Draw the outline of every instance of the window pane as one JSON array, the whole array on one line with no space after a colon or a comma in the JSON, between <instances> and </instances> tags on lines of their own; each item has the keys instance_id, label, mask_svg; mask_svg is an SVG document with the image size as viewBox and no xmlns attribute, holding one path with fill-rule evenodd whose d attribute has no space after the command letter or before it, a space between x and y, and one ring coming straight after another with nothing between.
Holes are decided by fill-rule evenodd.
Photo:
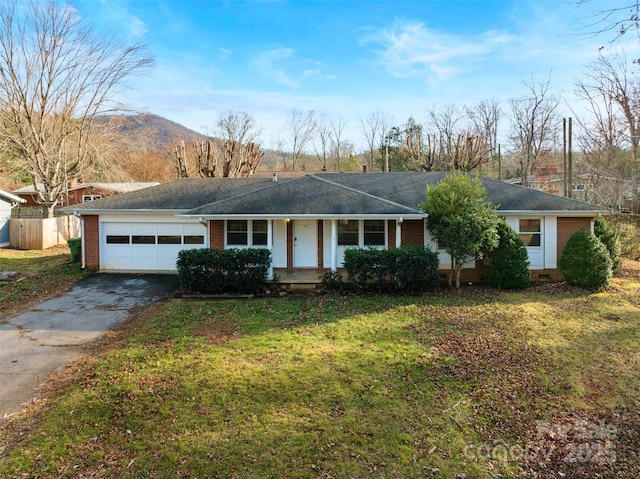
<instances>
[{"instance_id":1,"label":"window pane","mask_svg":"<svg viewBox=\"0 0 640 479\"><path fill-rule=\"evenodd\" d=\"M204 236L194 235L185 235L184 238L184 244L204 244Z\"/></svg>"},{"instance_id":2,"label":"window pane","mask_svg":"<svg viewBox=\"0 0 640 479\"><path fill-rule=\"evenodd\" d=\"M342 220L338 222L338 245L351 246L356 246L359 244L358 231L359 222L356 220L350 220L346 221Z\"/></svg>"},{"instance_id":3,"label":"window pane","mask_svg":"<svg viewBox=\"0 0 640 479\"><path fill-rule=\"evenodd\" d=\"M227 245L248 245L248 235L247 228L248 224L246 220L227 220Z\"/></svg>"},{"instance_id":4,"label":"window pane","mask_svg":"<svg viewBox=\"0 0 640 479\"><path fill-rule=\"evenodd\" d=\"M132 244L155 244L155 236L153 235L133 235L132 238Z\"/></svg>"},{"instance_id":5,"label":"window pane","mask_svg":"<svg viewBox=\"0 0 640 479\"><path fill-rule=\"evenodd\" d=\"M107 235L106 239L106 243L109 244L129 244L130 242L130 238L127 234L127 236L123 235Z\"/></svg>"},{"instance_id":6,"label":"window pane","mask_svg":"<svg viewBox=\"0 0 640 479\"><path fill-rule=\"evenodd\" d=\"M385 220L364 220L364 246L385 246Z\"/></svg>"},{"instance_id":7,"label":"window pane","mask_svg":"<svg viewBox=\"0 0 640 479\"><path fill-rule=\"evenodd\" d=\"M525 247L526 246L541 246L541 234L539 233L528 233L522 234L522 233L519 235Z\"/></svg>"},{"instance_id":8,"label":"window pane","mask_svg":"<svg viewBox=\"0 0 640 479\"><path fill-rule=\"evenodd\" d=\"M257 246L267 246L267 220L254 220L252 224L253 229L252 236L252 245Z\"/></svg>"},{"instance_id":9,"label":"window pane","mask_svg":"<svg viewBox=\"0 0 640 479\"><path fill-rule=\"evenodd\" d=\"M522 241L525 246L537 247L541 246L541 220L538 218L531 219L519 219L519 235Z\"/></svg>"},{"instance_id":10,"label":"window pane","mask_svg":"<svg viewBox=\"0 0 640 479\"><path fill-rule=\"evenodd\" d=\"M181 244L182 242L182 237L178 235L173 236L165 235L161 235L159 236L158 237L158 244L164 245L173 244Z\"/></svg>"},{"instance_id":11,"label":"window pane","mask_svg":"<svg viewBox=\"0 0 640 479\"><path fill-rule=\"evenodd\" d=\"M541 232L541 219L519 219L519 229L520 233L526 233Z\"/></svg>"}]
</instances>

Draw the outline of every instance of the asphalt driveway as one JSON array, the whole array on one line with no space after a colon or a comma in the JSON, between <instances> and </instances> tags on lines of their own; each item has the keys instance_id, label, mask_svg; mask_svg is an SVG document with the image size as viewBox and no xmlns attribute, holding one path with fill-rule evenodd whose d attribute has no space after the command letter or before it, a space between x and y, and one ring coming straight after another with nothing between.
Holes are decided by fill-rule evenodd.
<instances>
[{"instance_id":1,"label":"asphalt driveway","mask_svg":"<svg viewBox=\"0 0 640 479\"><path fill-rule=\"evenodd\" d=\"M33 306L28 312L12 317L0 317L0 421L20 410L22 406L37 399L37 388L46 381L49 375L63 369L70 361L82 355L84 347L128 317L133 309L167 297L178 287L177 275L129 274L95 274L79 281L65 294Z\"/></svg>"}]
</instances>

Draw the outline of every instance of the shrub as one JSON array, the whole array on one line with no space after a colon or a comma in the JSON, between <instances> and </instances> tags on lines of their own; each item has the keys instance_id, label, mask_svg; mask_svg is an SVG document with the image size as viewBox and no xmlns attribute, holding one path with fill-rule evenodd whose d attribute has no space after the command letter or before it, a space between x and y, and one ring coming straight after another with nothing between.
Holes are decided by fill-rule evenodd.
<instances>
[{"instance_id":1,"label":"shrub","mask_svg":"<svg viewBox=\"0 0 640 479\"><path fill-rule=\"evenodd\" d=\"M420 293L439 286L440 280L438 271L439 261L436 253L426 248L415 247L390 250L364 249L350 248L345 251L344 258L344 267L348 277L348 286L359 292L373 291L378 292L395 292Z\"/></svg>"},{"instance_id":2,"label":"shrub","mask_svg":"<svg viewBox=\"0 0 640 479\"><path fill-rule=\"evenodd\" d=\"M594 235L584 230L580 230L572 235L567 242L564 248L558 265L563 278L569 284L591 290L596 290L608 285L612 275L612 261L609 252L604 244Z\"/></svg>"},{"instance_id":3,"label":"shrub","mask_svg":"<svg viewBox=\"0 0 640 479\"><path fill-rule=\"evenodd\" d=\"M269 250L259 248L216 250L201 248L190 250L183 250L179 252L177 263L178 276L181 287L189 291L210 294L233 293L260 293L266 289L267 274L271 259L271 254Z\"/></svg>"},{"instance_id":4,"label":"shrub","mask_svg":"<svg viewBox=\"0 0 640 479\"><path fill-rule=\"evenodd\" d=\"M604 218L600 216L595 218L594 229L594 233L606 247L609 252L612 262L612 268L613 272L619 271L622 265L621 248L620 240L618 235Z\"/></svg>"},{"instance_id":5,"label":"shrub","mask_svg":"<svg viewBox=\"0 0 640 479\"><path fill-rule=\"evenodd\" d=\"M494 249L485 254L484 268L482 280L486 283L495 288L507 289L516 289L528 287L530 283L530 274L527 250L519 236L503 219L498 224L497 230L499 237L498 246Z\"/></svg>"}]
</instances>

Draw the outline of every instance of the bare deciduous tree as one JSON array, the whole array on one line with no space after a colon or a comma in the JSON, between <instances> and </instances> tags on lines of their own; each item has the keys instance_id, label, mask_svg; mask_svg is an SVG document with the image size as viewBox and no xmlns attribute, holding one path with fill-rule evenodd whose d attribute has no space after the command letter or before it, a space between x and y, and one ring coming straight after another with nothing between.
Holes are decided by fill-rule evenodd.
<instances>
[{"instance_id":1,"label":"bare deciduous tree","mask_svg":"<svg viewBox=\"0 0 640 479\"><path fill-rule=\"evenodd\" d=\"M542 150L552 147L557 128L558 121L556 112L559 102L557 98L553 96L549 90L550 80L542 82L536 82L532 80L523 84L529 89L528 95L510 100L511 116L511 139L514 149L520 160L522 185L528 187L528 175L532 173Z\"/></svg>"},{"instance_id":2,"label":"bare deciduous tree","mask_svg":"<svg viewBox=\"0 0 640 479\"><path fill-rule=\"evenodd\" d=\"M341 157L343 157L344 151L344 146L345 140L343 139L344 131L346 127L346 122L342 118L338 118L330 122L332 136L331 134L332 147L332 151L335 161L335 171L341 171Z\"/></svg>"},{"instance_id":3,"label":"bare deciduous tree","mask_svg":"<svg viewBox=\"0 0 640 479\"><path fill-rule=\"evenodd\" d=\"M492 99L490 100L483 100L472 107L467 108L467 114L473 123L475 134L483 136L489 147L491 158L496 152L498 141L498 129L499 123L502 113L498 100Z\"/></svg>"},{"instance_id":4,"label":"bare deciduous tree","mask_svg":"<svg viewBox=\"0 0 640 479\"><path fill-rule=\"evenodd\" d=\"M632 171L632 180L634 203L632 208L637 209L640 167L639 166L638 154L640 147L640 82L628 69L629 65L625 55L616 54L611 56L601 56L591 65L586 74L584 80L576 82L577 94L585 100L594 116L596 129L591 133L596 133L604 143L605 151L608 155L607 161L611 162L621 139L620 118L624 124L622 130L625 139L630 151L629 157Z\"/></svg>"},{"instance_id":5,"label":"bare deciduous tree","mask_svg":"<svg viewBox=\"0 0 640 479\"><path fill-rule=\"evenodd\" d=\"M331 124L329 119L326 115L322 115L317 119L316 133L315 137L316 141L314 146L316 153L316 155L320 161L322 166L322 171L327 171L327 162L330 155L332 140L332 136L333 134Z\"/></svg>"},{"instance_id":6,"label":"bare deciduous tree","mask_svg":"<svg viewBox=\"0 0 640 479\"><path fill-rule=\"evenodd\" d=\"M285 129L289 134L291 149L291 163L292 171L295 171L304 150L312 140L316 129L316 123L315 112L312 110L305 112L293 109L290 113L289 117L285 125Z\"/></svg>"},{"instance_id":7,"label":"bare deciduous tree","mask_svg":"<svg viewBox=\"0 0 640 479\"><path fill-rule=\"evenodd\" d=\"M383 145L385 137L390 130L392 121L390 116L384 113L378 111L369 114L365 118L361 119L361 123L363 134L367 147L365 153L367 160L368 169L373 172L376 162L376 156L380 151L381 144Z\"/></svg>"},{"instance_id":8,"label":"bare deciduous tree","mask_svg":"<svg viewBox=\"0 0 640 479\"><path fill-rule=\"evenodd\" d=\"M5 138L3 143L24 162L46 216L51 218L69 180L79 177L90 157L95 118L98 114L116 111L118 105L113 101L117 90L127 78L141 71L152 63L140 45L124 45L117 40L100 38L90 29L84 26L81 18L73 8L56 0L40 1L33 0L26 4L16 1L3 2L0 12L0 135Z\"/></svg>"}]
</instances>

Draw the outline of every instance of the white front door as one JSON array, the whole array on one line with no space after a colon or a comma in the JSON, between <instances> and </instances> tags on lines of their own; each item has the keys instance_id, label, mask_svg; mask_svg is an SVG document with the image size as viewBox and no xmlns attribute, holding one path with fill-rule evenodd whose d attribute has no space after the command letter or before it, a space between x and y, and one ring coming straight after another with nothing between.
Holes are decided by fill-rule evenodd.
<instances>
[{"instance_id":1,"label":"white front door","mask_svg":"<svg viewBox=\"0 0 640 479\"><path fill-rule=\"evenodd\" d=\"M294 225L294 267L301 268L318 268L318 253L317 220L295 220Z\"/></svg>"}]
</instances>

